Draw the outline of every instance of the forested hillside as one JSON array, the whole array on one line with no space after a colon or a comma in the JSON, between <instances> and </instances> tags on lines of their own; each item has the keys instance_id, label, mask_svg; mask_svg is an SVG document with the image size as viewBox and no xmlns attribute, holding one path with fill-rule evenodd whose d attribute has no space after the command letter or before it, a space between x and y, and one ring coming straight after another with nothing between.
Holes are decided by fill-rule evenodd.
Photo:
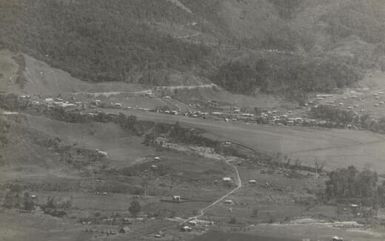
<instances>
[{"instance_id":1,"label":"forested hillside","mask_svg":"<svg viewBox=\"0 0 385 241\"><path fill-rule=\"evenodd\" d=\"M235 0L51 0L0 0L0 47L27 53L84 80L93 81L121 81L136 82L154 85L164 83L168 73L188 73L197 77L210 80L233 92L251 94L256 90L302 98L309 91L327 91L349 85L360 79L365 71L371 68L383 67L385 52L385 5L382 0Z\"/></svg>"},{"instance_id":2,"label":"forested hillside","mask_svg":"<svg viewBox=\"0 0 385 241\"><path fill-rule=\"evenodd\" d=\"M204 59L211 51L202 45L191 44L177 40L168 35L163 34L151 28L146 22L188 22L193 18L173 4L167 1L137 0L121 1L85 0L78 1L36 0L31 1L21 0L15 1L2 1L0 9L1 13L0 21L1 43L8 48L20 50L47 61L85 80L100 81L109 81L113 80L128 81L132 75L152 70L169 68L173 69L184 70L194 65L205 65Z\"/></svg>"}]
</instances>

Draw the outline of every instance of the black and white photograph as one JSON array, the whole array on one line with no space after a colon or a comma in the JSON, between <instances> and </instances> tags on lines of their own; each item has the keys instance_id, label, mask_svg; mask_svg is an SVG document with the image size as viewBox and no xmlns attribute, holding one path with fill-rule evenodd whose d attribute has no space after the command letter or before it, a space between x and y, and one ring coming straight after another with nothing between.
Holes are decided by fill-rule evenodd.
<instances>
[{"instance_id":1,"label":"black and white photograph","mask_svg":"<svg viewBox=\"0 0 385 241\"><path fill-rule=\"evenodd\" d=\"M385 0L0 0L0 241L385 241Z\"/></svg>"}]
</instances>

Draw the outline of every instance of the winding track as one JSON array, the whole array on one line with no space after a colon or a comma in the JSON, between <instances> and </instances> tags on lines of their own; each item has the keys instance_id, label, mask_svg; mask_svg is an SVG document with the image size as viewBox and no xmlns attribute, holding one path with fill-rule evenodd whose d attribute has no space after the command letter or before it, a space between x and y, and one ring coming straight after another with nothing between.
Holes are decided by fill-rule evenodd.
<instances>
[{"instance_id":1,"label":"winding track","mask_svg":"<svg viewBox=\"0 0 385 241\"><path fill-rule=\"evenodd\" d=\"M236 187L230 191L213 202L209 205L205 207L200 210L198 215L187 218L183 223L185 223L189 221L197 219L205 215L206 211L224 200L226 198L237 191L242 188L242 181L237 167L231 163L232 159L228 159L224 162L232 168L234 169L236 175L236 179L237 187Z\"/></svg>"}]
</instances>

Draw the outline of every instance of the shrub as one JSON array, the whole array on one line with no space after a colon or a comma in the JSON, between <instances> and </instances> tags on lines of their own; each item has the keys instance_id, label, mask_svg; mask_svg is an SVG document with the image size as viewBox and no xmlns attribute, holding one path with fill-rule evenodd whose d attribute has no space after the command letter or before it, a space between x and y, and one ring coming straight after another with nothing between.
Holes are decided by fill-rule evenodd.
<instances>
[{"instance_id":1,"label":"shrub","mask_svg":"<svg viewBox=\"0 0 385 241\"><path fill-rule=\"evenodd\" d=\"M130 203L129 212L130 212L132 216L136 217L140 212L141 211L141 207L140 203L136 200L134 200Z\"/></svg>"},{"instance_id":2,"label":"shrub","mask_svg":"<svg viewBox=\"0 0 385 241\"><path fill-rule=\"evenodd\" d=\"M237 222L236 218L234 217L232 217L229 222L229 224L236 224Z\"/></svg>"},{"instance_id":3,"label":"shrub","mask_svg":"<svg viewBox=\"0 0 385 241\"><path fill-rule=\"evenodd\" d=\"M42 209L46 214L57 217L62 217L66 215L66 210L72 207L72 198L68 199L57 200L55 197L48 197L46 203L42 205L41 204Z\"/></svg>"}]
</instances>

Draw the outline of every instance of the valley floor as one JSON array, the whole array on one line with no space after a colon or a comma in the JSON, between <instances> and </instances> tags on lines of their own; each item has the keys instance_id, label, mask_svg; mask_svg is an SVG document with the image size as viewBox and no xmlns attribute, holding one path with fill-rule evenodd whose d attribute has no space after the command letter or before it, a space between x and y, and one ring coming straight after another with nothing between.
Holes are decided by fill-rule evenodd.
<instances>
[{"instance_id":1,"label":"valley floor","mask_svg":"<svg viewBox=\"0 0 385 241\"><path fill-rule=\"evenodd\" d=\"M356 219L349 213L340 214L336 206L320 202L318 194L325 188L326 172L313 172L316 163L324 163L327 171L354 165L361 169L370 168L381 174L385 173L385 136L364 130L335 129L295 126L274 126L217 118L213 115L194 117L187 114L204 112L208 105L234 105L225 101L228 97L238 105L274 107L279 102L278 98L259 96L260 99L229 94L213 85L170 86L149 89L142 86L120 83L96 84L84 83L63 72L27 56L24 74L28 80L24 89L12 84L12 79L20 72L9 56L11 52L2 52L8 83L0 83L0 89L16 95L1 95L0 128L0 173L0 201L5 204L9 194L17 205L11 208L0 207L0 240L8 241L33 240L49 241L54 240L131 240L135 241L146 240L235 240L296 240L307 239L325 241L336 235L360 241L383 240L385 231L380 227L384 220L381 209L376 217ZM263 162L258 154L285 157L305 168L299 169L288 166ZM22 209L24 196L33 195L34 210L29 212ZM138 202L141 208L135 215L129 211L132 202ZM50 200L58 207L47 209ZM354 220L348 223L339 222L342 220ZM233 151L239 156L224 152ZM61 203L71 204L62 208ZM182 229L186 225L193 230ZM176 90L183 94L175 95Z\"/></svg>"}]
</instances>

